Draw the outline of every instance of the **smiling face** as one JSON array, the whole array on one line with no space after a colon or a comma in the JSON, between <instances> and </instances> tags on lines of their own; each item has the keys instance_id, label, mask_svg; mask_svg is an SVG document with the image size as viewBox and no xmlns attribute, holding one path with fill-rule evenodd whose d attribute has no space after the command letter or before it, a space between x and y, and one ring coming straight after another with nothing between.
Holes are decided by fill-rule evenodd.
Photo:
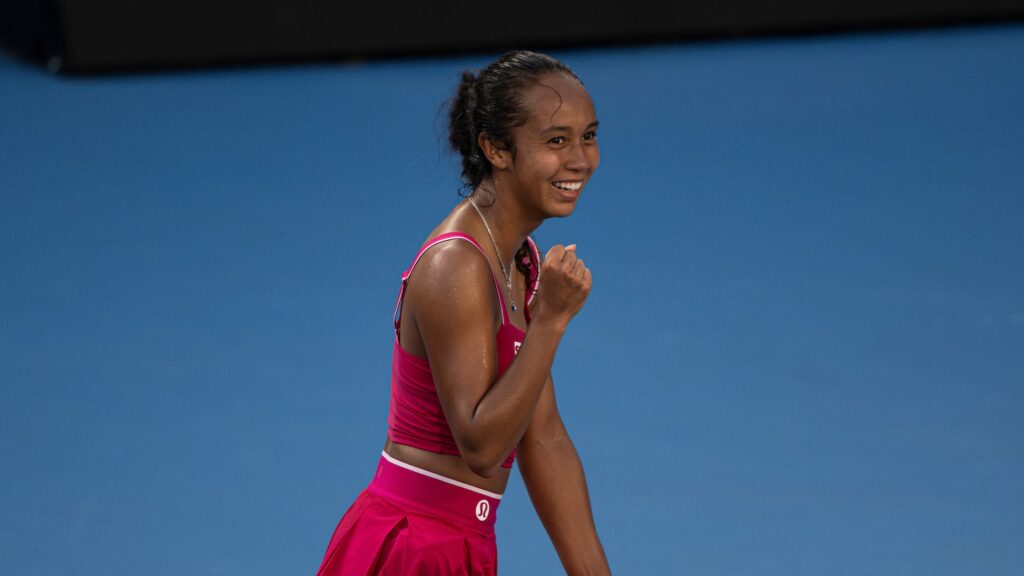
<instances>
[{"instance_id":1,"label":"smiling face","mask_svg":"<svg viewBox=\"0 0 1024 576\"><path fill-rule=\"evenodd\" d=\"M584 87L575 79L557 73L544 75L524 89L522 103L529 116L526 123L511 130L513 151L502 151L502 162L494 163L495 174L500 189L510 191L524 212L540 219L570 216L587 182L598 166L600 157L597 140L597 121L594 106Z\"/></svg>"}]
</instances>

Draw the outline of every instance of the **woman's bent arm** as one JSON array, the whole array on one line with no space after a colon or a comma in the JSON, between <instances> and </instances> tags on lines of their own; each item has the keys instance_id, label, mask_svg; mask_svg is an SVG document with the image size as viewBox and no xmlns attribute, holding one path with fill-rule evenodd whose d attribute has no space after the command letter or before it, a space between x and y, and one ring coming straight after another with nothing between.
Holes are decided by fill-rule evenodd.
<instances>
[{"instance_id":1,"label":"woman's bent arm","mask_svg":"<svg viewBox=\"0 0 1024 576\"><path fill-rule=\"evenodd\" d=\"M427 354L443 410L464 461L474 473L486 477L495 471L518 443L529 424L551 368L559 342L571 318L582 307L590 288L590 274L573 250L557 246L550 250L543 264L544 282L531 308L535 313L516 359L497 382L497 354L494 342L495 299L490 268L472 247L453 245L431 251L421 262L411 280L407 303L413 305L415 322Z\"/></svg>"}]
</instances>

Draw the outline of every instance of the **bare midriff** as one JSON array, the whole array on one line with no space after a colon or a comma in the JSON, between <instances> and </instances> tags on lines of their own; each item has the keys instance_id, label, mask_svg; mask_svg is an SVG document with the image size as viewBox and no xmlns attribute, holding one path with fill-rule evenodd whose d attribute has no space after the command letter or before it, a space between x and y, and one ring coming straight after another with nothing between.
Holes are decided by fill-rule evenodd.
<instances>
[{"instance_id":1,"label":"bare midriff","mask_svg":"<svg viewBox=\"0 0 1024 576\"><path fill-rule=\"evenodd\" d=\"M401 461L417 467L478 488L499 494L503 493L507 486L511 468L497 467L492 477L482 477L471 471L460 456L440 454L396 443L387 438L384 449L389 455Z\"/></svg>"}]
</instances>

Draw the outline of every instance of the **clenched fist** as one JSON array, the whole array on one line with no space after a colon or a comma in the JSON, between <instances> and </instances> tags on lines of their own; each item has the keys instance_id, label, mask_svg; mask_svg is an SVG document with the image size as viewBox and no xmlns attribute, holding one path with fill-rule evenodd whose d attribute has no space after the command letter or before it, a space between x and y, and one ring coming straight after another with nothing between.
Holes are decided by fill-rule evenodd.
<instances>
[{"instance_id":1,"label":"clenched fist","mask_svg":"<svg viewBox=\"0 0 1024 576\"><path fill-rule=\"evenodd\" d=\"M555 245L549 249L542 263L540 277L541 281L531 309L531 315L535 321L552 322L561 327L566 327L570 319L581 310L590 292L592 280L590 271L576 252L576 244L567 246Z\"/></svg>"}]
</instances>

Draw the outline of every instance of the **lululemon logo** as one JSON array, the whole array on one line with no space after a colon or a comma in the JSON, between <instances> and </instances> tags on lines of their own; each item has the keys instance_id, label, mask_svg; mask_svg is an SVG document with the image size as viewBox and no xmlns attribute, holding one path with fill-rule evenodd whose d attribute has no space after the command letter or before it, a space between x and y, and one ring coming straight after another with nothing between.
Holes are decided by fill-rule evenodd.
<instances>
[{"instance_id":1,"label":"lululemon logo","mask_svg":"<svg viewBox=\"0 0 1024 576\"><path fill-rule=\"evenodd\" d=\"M486 500L480 500L476 506L476 515L479 521L484 521L488 518L490 509L490 503Z\"/></svg>"},{"instance_id":2,"label":"lululemon logo","mask_svg":"<svg viewBox=\"0 0 1024 576\"><path fill-rule=\"evenodd\" d=\"M519 351L523 342L514 342L514 353L517 354L518 354Z\"/></svg>"}]
</instances>

